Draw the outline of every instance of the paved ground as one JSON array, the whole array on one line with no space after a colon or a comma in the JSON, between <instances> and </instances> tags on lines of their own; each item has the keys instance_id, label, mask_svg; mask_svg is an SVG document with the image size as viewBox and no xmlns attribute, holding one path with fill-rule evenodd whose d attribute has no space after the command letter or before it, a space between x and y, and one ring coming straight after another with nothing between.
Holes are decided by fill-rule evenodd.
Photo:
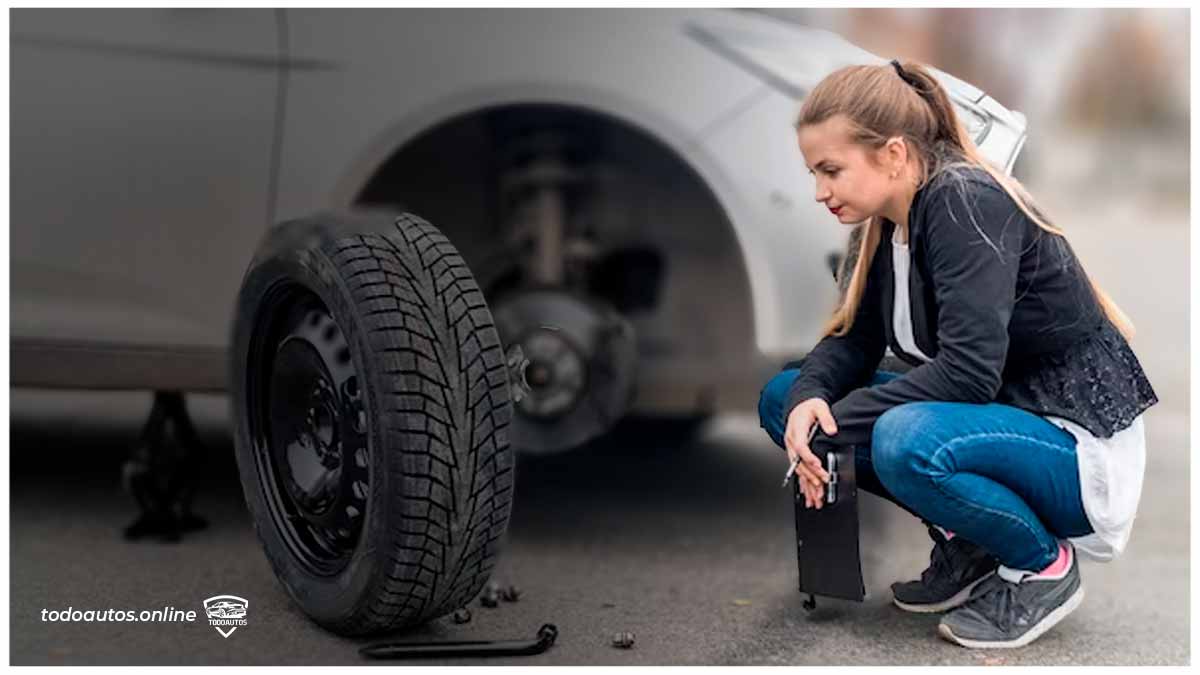
<instances>
[{"instance_id":1,"label":"paved ground","mask_svg":"<svg viewBox=\"0 0 1200 675\"><path fill-rule=\"evenodd\" d=\"M778 485L783 460L749 416L720 417L695 442L664 445L625 436L571 455L520 462L517 508L496 580L516 583L526 591L520 602L490 610L475 605L473 622L462 627L441 619L411 635L469 640L532 636L541 623L554 622L561 632L558 644L543 656L494 660L490 663L576 664L1184 664L1188 658L1188 425L1184 411L1160 406L1151 412L1149 485L1130 547L1123 559L1108 565L1083 564L1088 597L1079 610L1030 648L1003 654L968 651L935 638L936 617L911 616L889 605L888 583L922 569L929 543L919 522L866 495L863 540L869 598L864 604L826 601L810 616L800 608L789 497ZM219 427L205 434L214 452L198 508L214 525L176 545L121 542L117 532L135 513L115 482L116 460L136 431L134 413L111 414L108 426L80 424L77 411L90 405L114 408L88 399L56 413L41 399L42 416L31 423L14 423L11 549L11 662L23 664L357 664L359 642L337 638L314 626L290 604L272 576L248 522ZM42 623L41 609L174 608L199 610L202 598L230 593L249 599L249 625L223 640L202 618L191 624ZM627 652L607 646L612 632L634 631L637 647Z\"/></svg>"},{"instance_id":2,"label":"paved ground","mask_svg":"<svg viewBox=\"0 0 1200 675\"><path fill-rule=\"evenodd\" d=\"M522 601L490 610L474 606L475 621L462 627L440 619L407 637L479 639L531 637L544 621L558 624L559 644L542 656L487 662L508 664L1188 664L1190 617L1188 250L1187 210L1096 198L1050 210L1070 214L1072 244L1093 273L1139 325L1136 349L1162 401L1147 414L1148 456L1146 487L1131 542L1123 558L1106 565L1083 562L1087 599L1066 621L1026 649L998 653L966 650L935 638L936 617L912 616L890 606L889 582L913 576L926 565L929 543L920 523L890 506L864 495L862 538L868 600L863 604L826 601L810 616L799 605L790 496L778 487L784 459L750 416L721 416L693 443L629 434L569 455L520 461L516 509L496 579L524 587ZM177 545L123 543L117 533L135 514L117 482L117 467L149 404L148 394L101 396L13 392L10 632L11 661L15 664L357 664L360 643L324 633L296 610L273 578L246 516L231 463L221 398L199 398L194 405L213 453L198 506L213 526ZM225 640L201 620L191 624L72 624L40 622L41 609L199 608L202 598L230 593L249 599L249 624ZM627 652L607 646L616 631L634 631L638 645Z\"/></svg>"}]
</instances>

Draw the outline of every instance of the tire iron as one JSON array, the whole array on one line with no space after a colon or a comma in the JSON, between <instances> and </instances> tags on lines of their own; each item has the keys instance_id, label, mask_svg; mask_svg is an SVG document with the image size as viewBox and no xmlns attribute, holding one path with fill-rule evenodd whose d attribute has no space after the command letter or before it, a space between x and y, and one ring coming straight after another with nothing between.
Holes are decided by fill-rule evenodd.
<instances>
[{"instance_id":1,"label":"tire iron","mask_svg":"<svg viewBox=\"0 0 1200 675\"><path fill-rule=\"evenodd\" d=\"M534 655L542 653L554 644L559 632L554 624L544 624L538 631L536 639L527 641L519 640L493 641L459 641L388 643L369 645L360 649L360 654L368 658L383 659L398 659L466 656L513 656Z\"/></svg>"}]
</instances>

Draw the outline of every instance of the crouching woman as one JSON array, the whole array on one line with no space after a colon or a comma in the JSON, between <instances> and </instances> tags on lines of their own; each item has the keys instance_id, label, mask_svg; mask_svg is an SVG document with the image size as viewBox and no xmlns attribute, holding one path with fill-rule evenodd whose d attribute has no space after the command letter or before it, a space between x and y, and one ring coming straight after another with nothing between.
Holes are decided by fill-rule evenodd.
<instances>
[{"instance_id":1,"label":"crouching woman","mask_svg":"<svg viewBox=\"0 0 1200 675\"><path fill-rule=\"evenodd\" d=\"M1144 411L1158 400L1129 344L1134 329L1125 315L1086 273L1063 235L1038 209L1020 183L987 164L957 118L946 92L922 65L893 62L889 65L844 67L825 78L804 101L796 126L800 151L815 180L816 197L841 223L861 228L856 256L849 256L842 274L851 274L840 305L825 326L823 338L805 359L775 376L763 390L759 405L762 427L799 464L797 471L807 508L820 508L827 476L813 450L823 444L853 447L859 486L900 506L924 521L934 542L930 565L915 581L892 584L895 605L911 612L944 612L937 630L946 639L968 647L1018 647L1033 641L1078 606L1084 595L1075 552L1106 561L1121 552L1128 538L1140 496L1145 457ZM886 347L913 368L902 375L877 371Z\"/></svg>"}]
</instances>

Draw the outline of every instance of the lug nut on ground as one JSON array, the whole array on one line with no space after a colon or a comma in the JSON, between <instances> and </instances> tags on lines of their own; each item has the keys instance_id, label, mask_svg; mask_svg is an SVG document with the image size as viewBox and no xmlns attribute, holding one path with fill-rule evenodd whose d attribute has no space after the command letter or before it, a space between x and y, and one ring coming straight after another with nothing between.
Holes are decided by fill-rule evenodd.
<instances>
[{"instance_id":1,"label":"lug nut on ground","mask_svg":"<svg viewBox=\"0 0 1200 675\"><path fill-rule=\"evenodd\" d=\"M480 602L484 607L493 608L497 607L499 603L499 586L493 583L489 583L486 587L480 598Z\"/></svg>"},{"instance_id":2,"label":"lug nut on ground","mask_svg":"<svg viewBox=\"0 0 1200 675\"><path fill-rule=\"evenodd\" d=\"M614 635L612 639L612 646L618 648L625 649L629 649L633 647L636 639L632 632L619 632Z\"/></svg>"}]
</instances>

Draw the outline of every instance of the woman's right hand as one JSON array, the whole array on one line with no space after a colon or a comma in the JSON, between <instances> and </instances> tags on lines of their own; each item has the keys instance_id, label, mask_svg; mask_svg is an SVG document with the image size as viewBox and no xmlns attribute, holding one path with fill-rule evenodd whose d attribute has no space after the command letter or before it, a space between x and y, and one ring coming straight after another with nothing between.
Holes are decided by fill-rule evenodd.
<instances>
[{"instance_id":1,"label":"woman's right hand","mask_svg":"<svg viewBox=\"0 0 1200 675\"><path fill-rule=\"evenodd\" d=\"M830 436L837 434L836 424L827 401L820 398L811 398L795 406L789 413L784 436L786 448L790 462L800 459L796 470L801 490L805 493L806 507L814 506L820 509L824 502L824 483L828 482L830 476L808 445L809 434L815 423L819 422L823 431Z\"/></svg>"}]
</instances>

